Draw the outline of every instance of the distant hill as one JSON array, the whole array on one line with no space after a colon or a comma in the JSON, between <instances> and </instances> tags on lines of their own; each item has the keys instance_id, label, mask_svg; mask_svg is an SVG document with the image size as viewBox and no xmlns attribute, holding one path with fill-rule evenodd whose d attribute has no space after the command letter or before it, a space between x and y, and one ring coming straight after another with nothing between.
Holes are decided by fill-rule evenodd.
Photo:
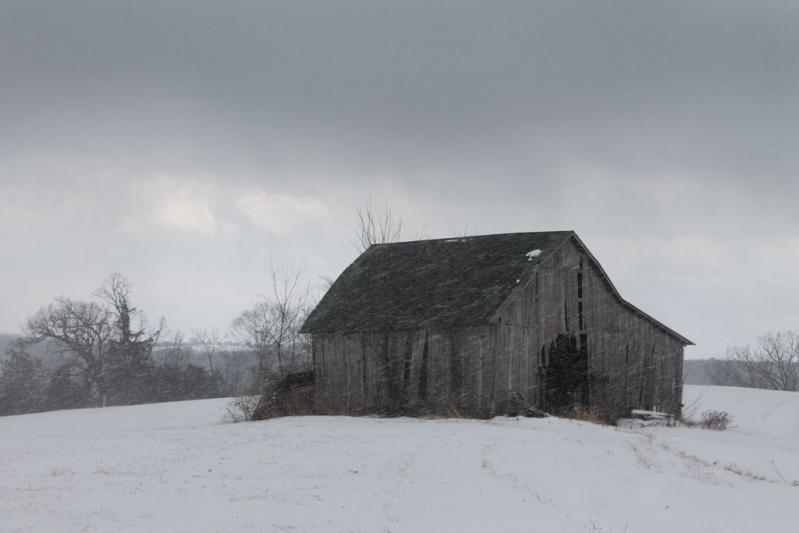
<instances>
[{"instance_id":1,"label":"distant hill","mask_svg":"<svg viewBox=\"0 0 799 533\"><path fill-rule=\"evenodd\" d=\"M31 355L43 359L45 363L53 361L58 355L56 351L51 349L52 343L48 341L43 341L34 345L30 346L28 350ZM6 358L8 348L10 347L14 340L21 338L23 336L16 334L0 334L0 361Z\"/></svg>"},{"instance_id":2,"label":"distant hill","mask_svg":"<svg viewBox=\"0 0 799 533\"><path fill-rule=\"evenodd\" d=\"M697 359L691 360L687 359L684 361L683 372L684 385L715 385L707 375L706 370L711 360L709 359Z\"/></svg>"}]
</instances>

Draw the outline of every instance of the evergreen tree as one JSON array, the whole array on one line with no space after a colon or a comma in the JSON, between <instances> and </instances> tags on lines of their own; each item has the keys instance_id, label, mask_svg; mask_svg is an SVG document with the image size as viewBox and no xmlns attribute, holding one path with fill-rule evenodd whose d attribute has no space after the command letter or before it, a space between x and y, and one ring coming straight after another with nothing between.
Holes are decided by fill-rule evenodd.
<instances>
[{"instance_id":1,"label":"evergreen tree","mask_svg":"<svg viewBox=\"0 0 799 533\"><path fill-rule=\"evenodd\" d=\"M91 384L86 380L79 361L71 358L59 366L50 374L45 393L45 409L53 410L60 409L69 409L87 407L92 405L92 395Z\"/></svg>"},{"instance_id":2,"label":"evergreen tree","mask_svg":"<svg viewBox=\"0 0 799 533\"><path fill-rule=\"evenodd\" d=\"M13 343L8 350L8 358L0 363L0 415L20 414L34 412L41 410L44 404L44 389L46 381L46 375L41 361L28 353L23 341Z\"/></svg>"},{"instance_id":3,"label":"evergreen tree","mask_svg":"<svg viewBox=\"0 0 799 533\"><path fill-rule=\"evenodd\" d=\"M155 400L154 381L155 364L152 357L152 351L157 342L161 332L161 326L155 332L148 332L146 326L146 318L132 303L130 299L131 287L129 281L121 274L112 274L105 283L95 294L108 304L112 318L112 335L109 345L108 354L104 370L104 381L107 385L109 403L115 405L136 404Z\"/></svg>"}]
</instances>

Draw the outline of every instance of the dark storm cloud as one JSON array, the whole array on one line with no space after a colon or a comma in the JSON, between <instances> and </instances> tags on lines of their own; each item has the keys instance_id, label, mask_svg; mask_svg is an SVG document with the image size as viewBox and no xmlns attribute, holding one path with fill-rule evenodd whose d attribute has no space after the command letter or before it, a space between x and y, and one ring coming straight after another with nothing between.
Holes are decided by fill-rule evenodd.
<instances>
[{"instance_id":1,"label":"dark storm cloud","mask_svg":"<svg viewBox=\"0 0 799 533\"><path fill-rule=\"evenodd\" d=\"M95 116L98 106L109 122L125 117L133 122L115 127L137 133L136 115L145 110L144 119L167 110L192 126L191 116L200 110L230 129L253 134L338 135L341 145L354 136L369 136L386 151L409 146L415 150L431 141L442 145L426 152L494 139L494 135L525 133L543 141L573 136L575 143L587 142L603 155L610 139L597 143L596 132L611 138L639 133L672 139L675 132L707 146L701 152L725 150L725 144L742 137L761 144L763 129L780 132L779 120L787 110L795 120L798 59L797 9L789 3L780 9L761 3L724 7L714 2L659 6L618 2L611 8L594 2L449 3L309 2L235 4L188 2L119 4L115 2L22 3L5 9L0 29L7 92L2 107L24 121L39 112L45 120L50 110ZM166 135L180 136L180 124L166 124ZM721 130L726 125L748 126Z\"/></svg>"},{"instance_id":2,"label":"dark storm cloud","mask_svg":"<svg viewBox=\"0 0 799 533\"><path fill-rule=\"evenodd\" d=\"M312 272L333 275L352 257L345 240L350 209L370 192L402 209L412 224L434 235L469 229L478 232L573 228L592 246L627 296L716 353L729 342L745 342L761 330L799 325L791 298L797 296L799 277L783 266L799 259L796 174L799 145L799 9L794 2L597 3L591 2L24 2L5 2L0 9L0 145L2 193L17 200L6 209L3 252L13 277L25 278L32 265L62 282L85 288L110 267L139 273L153 304L183 324L196 321L224 326L227 315L194 312L157 296L165 287L190 289L189 282L209 285L209 298L227 298L231 314L261 275L241 264L263 264L280 255L307 265ZM0 317L4 329L12 329L37 303L20 293ZM310 224L285 223L289 212L302 212ZM195 267L190 275L178 275L188 258ZM80 235L88 233L101 243L101 252ZM61 275L41 265L62 264ZM752 291L740 289L743 278L753 283ZM8 226L11 214L25 225ZM263 243L263 252L252 251L252 242ZM197 297L192 309L208 307Z\"/></svg>"}]
</instances>

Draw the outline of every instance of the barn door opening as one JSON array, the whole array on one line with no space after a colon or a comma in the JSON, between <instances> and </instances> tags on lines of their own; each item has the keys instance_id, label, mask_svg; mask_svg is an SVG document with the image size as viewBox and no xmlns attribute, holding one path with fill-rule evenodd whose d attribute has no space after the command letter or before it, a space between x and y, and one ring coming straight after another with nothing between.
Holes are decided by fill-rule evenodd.
<instances>
[{"instance_id":1,"label":"barn door opening","mask_svg":"<svg viewBox=\"0 0 799 533\"><path fill-rule=\"evenodd\" d=\"M560 334L550 346L548 368L546 369L545 408L550 412L556 414L563 414L576 408L589 409L588 351L585 335L581 336L581 342L579 347L575 335Z\"/></svg>"}]
</instances>

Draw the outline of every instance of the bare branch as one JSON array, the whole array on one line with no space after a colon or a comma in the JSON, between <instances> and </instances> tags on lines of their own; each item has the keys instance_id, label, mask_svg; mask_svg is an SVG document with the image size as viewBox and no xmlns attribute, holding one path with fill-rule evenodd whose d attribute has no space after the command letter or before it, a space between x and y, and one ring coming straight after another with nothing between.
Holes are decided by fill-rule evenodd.
<instances>
[{"instance_id":1,"label":"bare branch","mask_svg":"<svg viewBox=\"0 0 799 533\"><path fill-rule=\"evenodd\" d=\"M384 206L383 210L379 212L374 208L370 197L367 204L362 207L356 207L356 222L353 232L352 244L359 252L363 252L373 244L377 244L401 241L403 232L403 220L401 216L390 209L387 202Z\"/></svg>"},{"instance_id":2,"label":"bare branch","mask_svg":"<svg viewBox=\"0 0 799 533\"><path fill-rule=\"evenodd\" d=\"M309 342L299 332L308 311L311 292L300 271L285 267L277 268L273 266L271 270L271 291L269 296L260 296L252 308L243 312L232 324L232 335L255 353L257 362L255 373L256 387L262 387L270 374L277 373L280 377L292 372L309 356Z\"/></svg>"},{"instance_id":3,"label":"bare branch","mask_svg":"<svg viewBox=\"0 0 799 533\"><path fill-rule=\"evenodd\" d=\"M733 358L742 375L742 381L746 386L779 390L794 391L799 390L799 333L791 331L769 334L759 337L757 348L753 350L749 347L734 348L732 352Z\"/></svg>"}]
</instances>

